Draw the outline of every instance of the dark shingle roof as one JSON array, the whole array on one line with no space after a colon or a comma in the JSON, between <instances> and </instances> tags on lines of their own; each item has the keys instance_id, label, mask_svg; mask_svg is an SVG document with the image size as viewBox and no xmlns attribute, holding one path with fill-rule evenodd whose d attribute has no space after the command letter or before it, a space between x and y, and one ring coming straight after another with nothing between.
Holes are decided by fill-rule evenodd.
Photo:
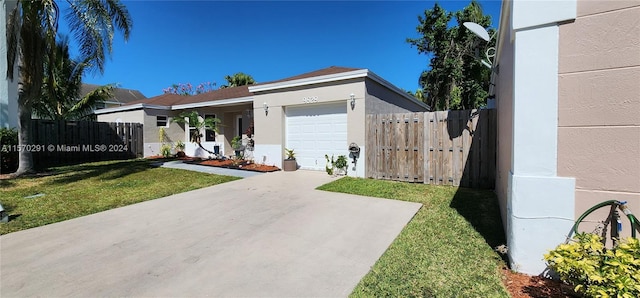
<instances>
[{"instance_id":1,"label":"dark shingle roof","mask_svg":"<svg viewBox=\"0 0 640 298\"><path fill-rule=\"evenodd\" d=\"M125 106L129 105L142 104L140 103L149 104L167 106L174 105L185 99L186 96L174 94L164 94L146 99L137 100L129 102Z\"/></svg>"},{"instance_id":2,"label":"dark shingle roof","mask_svg":"<svg viewBox=\"0 0 640 298\"><path fill-rule=\"evenodd\" d=\"M295 80L308 78L321 76L335 74L352 71L361 70L360 68L351 68L335 66L330 66L330 67L310 72L290 77L278 80L257 84L255 85L260 85L276 83Z\"/></svg>"},{"instance_id":3,"label":"dark shingle roof","mask_svg":"<svg viewBox=\"0 0 640 298\"><path fill-rule=\"evenodd\" d=\"M211 101L238 98L246 97L254 95L248 90L248 86L239 86L237 87L232 87L219 89L205 93L191 96L187 96L172 94L165 94L146 99L131 101L125 105L131 105L143 103L148 104L168 106L187 104ZM254 85L261 85L295 80L321 76L359 70L359 68L351 68L332 66L327 68L314 71L286 78L278 80L261 83Z\"/></svg>"},{"instance_id":4,"label":"dark shingle roof","mask_svg":"<svg viewBox=\"0 0 640 298\"><path fill-rule=\"evenodd\" d=\"M240 86L238 87L232 87L220 89L200 94L189 96L174 94L164 94L150 98L129 102L127 105L141 104L139 103L158 105L168 106L202 102L247 97L253 95L248 90L248 86Z\"/></svg>"},{"instance_id":5,"label":"dark shingle roof","mask_svg":"<svg viewBox=\"0 0 640 298\"><path fill-rule=\"evenodd\" d=\"M122 104L130 103L128 102L147 98L140 91L131 89L120 88L116 88L113 93L114 93L114 97L108 100L121 103ZM80 94L82 97L99 87L99 85L82 83Z\"/></svg>"}]
</instances>

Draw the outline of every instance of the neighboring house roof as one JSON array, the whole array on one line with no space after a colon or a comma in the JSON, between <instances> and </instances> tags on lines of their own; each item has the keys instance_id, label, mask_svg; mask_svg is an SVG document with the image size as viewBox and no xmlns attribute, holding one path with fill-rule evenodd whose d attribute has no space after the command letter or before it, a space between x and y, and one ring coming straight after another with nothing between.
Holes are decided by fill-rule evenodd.
<instances>
[{"instance_id":1,"label":"neighboring house roof","mask_svg":"<svg viewBox=\"0 0 640 298\"><path fill-rule=\"evenodd\" d=\"M368 77L384 85L402 95L408 99L413 101L417 100L385 80L366 69L331 66L326 68L278 80L236 87L223 88L200 94L189 96L174 94L165 94L146 99L135 100L128 103L121 107L109 108L97 111L96 114L108 113L141 108L148 108L168 110L176 110L209 106L217 106L241 103L249 103L253 101L254 92L278 89L294 86L311 84L363 77ZM418 102L427 108L429 107L420 102Z\"/></svg>"},{"instance_id":2,"label":"neighboring house roof","mask_svg":"<svg viewBox=\"0 0 640 298\"><path fill-rule=\"evenodd\" d=\"M119 88L115 88L113 92L114 96L110 99L108 101L116 104L123 105L128 103L134 101L147 98L140 91L131 89ZM83 97L90 92L94 90L101 86L94 84L89 84L83 83L81 87L81 92L80 90L81 97Z\"/></svg>"}]
</instances>

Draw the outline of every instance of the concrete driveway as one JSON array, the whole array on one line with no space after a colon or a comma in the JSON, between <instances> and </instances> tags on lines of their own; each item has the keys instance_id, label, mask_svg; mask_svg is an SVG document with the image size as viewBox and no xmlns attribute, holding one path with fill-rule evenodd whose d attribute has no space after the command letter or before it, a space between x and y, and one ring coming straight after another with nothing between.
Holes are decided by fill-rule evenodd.
<instances>
[{"instance_id":1,"label":"concrete driveway","mask_svg":"<svg viewBox=\"0 0 640 298\"><path fill-rule=\"evenodd\" d=\"M51 296L93 297L97 296L252 297L343 297L348 295L418 210L421 204L318 191L313 189L334 179L324 173L308 171L270 173L133 205L59 223L0 236L0 297Z\"/></svg>"}]
</instances>

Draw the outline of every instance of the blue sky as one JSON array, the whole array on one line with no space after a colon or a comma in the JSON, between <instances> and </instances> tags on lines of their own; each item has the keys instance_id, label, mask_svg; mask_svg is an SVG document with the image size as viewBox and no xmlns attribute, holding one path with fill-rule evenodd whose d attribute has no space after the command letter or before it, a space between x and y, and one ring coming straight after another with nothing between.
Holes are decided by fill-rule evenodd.
<instances>
[{"instance_id":1,"label":"blue sky","mask_svg":"<svg viewBox=\"0 0 640 298\"><path fill-rule=\"evenodd\" d=\"M97 84L118 83L120 87L139 90L148 97L160 95L163 89L175 83L197 83L213 81L219 86L225 83L223 76L240 72L250 74L259 82L275 80L334 65L369 69L399 87L408 90L416 90L418 76L428 65L428 57L420 54L405 41L407 37L416 37L417 16L433 6L434 1L275 1L123 1L129 10L134 23L129 41L125 43L120 35L115 38L113 54L106 65L104 74L90 74L85 76L84 82ZM480 1L486 14L492 15L493 27L497 27L501 2L494 0ZM438 1L448 11L456 11L467 5L470 1ZM64 19L59 29L63 32L67 30Z\"/></svg>"}]
</instances>

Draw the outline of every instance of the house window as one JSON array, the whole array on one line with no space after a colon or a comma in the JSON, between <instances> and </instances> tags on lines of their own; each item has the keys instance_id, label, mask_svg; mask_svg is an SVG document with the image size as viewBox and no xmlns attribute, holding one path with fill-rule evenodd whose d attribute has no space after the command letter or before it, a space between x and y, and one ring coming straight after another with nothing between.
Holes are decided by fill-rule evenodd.
<instances>
[{"instance_id":1,"label":"house window","mask_svg":"<svg viewBox=\"0 0 640 298\"><path fill-rule=\"evenodd\" d=\"M216 141L215 140L216 135L215 130L207 129L205 131L205 141L210 142ZM205 119L215 119L216 117L217 116L213 114L209 114L204 116Z\"/></svg>"},{"instance_id":2,"label":"house window","mask_svg":"<svg viewBox=\"0 0 640 298\"><path fill-rule=\"evenodd\" d=\"M168 118L169 117L165 116L158 115L157 118L157 126L160 127L168 127L169 121L168 123Z\"/></svg>"},{"instance_id":3,"label":"house window","mask_svg":"<svg viewBox=\"0 0 640 298\"><path fill-rule=\"evenodd\" d=\"M197 137L201 134L200 133L196 128L192 127L190 127L189 130L189 141L191 142L195 142L197 141Z\"/></svg>"}]
</instances>

